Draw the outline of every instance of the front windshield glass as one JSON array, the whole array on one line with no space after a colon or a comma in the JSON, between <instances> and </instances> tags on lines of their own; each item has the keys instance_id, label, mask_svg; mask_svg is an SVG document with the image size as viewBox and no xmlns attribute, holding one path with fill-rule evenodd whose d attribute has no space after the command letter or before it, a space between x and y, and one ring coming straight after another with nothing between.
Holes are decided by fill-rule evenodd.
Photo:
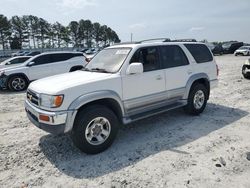
<instances>
[{"instance_id":1,"label":"front windshield glass","mask_svg":"<svg viewBox=\"0 0 250 188\"><path fill-rule=\"evenodd\" d=\"M129 48L109 48L101 51L95 56L85 68L90 71L96 71L113 73L117 72L120 68L128 55L131 49Z\"/></svg>"},{"instance_id":2,"label":"front windshield glass","mask_svg":"<svg viewBox=\"0 0 250 188\"><path fill-rule=\"evenodd\" d=\"M229 48L231 45L231 43L226 43L221 46L224 48Z\"/></svg>"},{"instance_id":3,"label":"front windshield glass","mask_svg":"<svg viewBox=\"0 0 250 188\"><path fill-rule=\"evenodd\" d=\"M241 50L248 49L248 47L244 46L239 48Z\"/></svg>"}]
</instances>

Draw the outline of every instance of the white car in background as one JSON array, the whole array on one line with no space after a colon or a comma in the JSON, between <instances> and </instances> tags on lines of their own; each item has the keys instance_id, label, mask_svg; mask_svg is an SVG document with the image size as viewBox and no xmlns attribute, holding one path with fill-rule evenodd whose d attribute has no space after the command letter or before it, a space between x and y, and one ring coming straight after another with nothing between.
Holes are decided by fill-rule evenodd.
<instances>
[{"instance_id":1,"label":"white car in background","mask_svg":"<svg viewBox=\"0 0 250 188\"><path fill-rule=\"evenodd\" d=\"M26 61L32 57L33 56L18 56L20 57L16 57L10 58L0 63L0 69L12 66L16 66L18 64L24 63Z\"/></svg>"},{"instance_id":2,"label":"white car in background","mask_svg":"<svg viewBox=\"0 0 250 188\"><path fill-rule=\"evenodd\" d=\"M250 46L243 46L241 47L234 52L234 54L235 56L240 55L249 56L250 54Z\"/></svg>"},{"instance_id":3,"label":"white car in background","mask_svg":"<svg viewBox=\"0 0 250 188\"><path fill-rule=\"evenodd\" d=\"M68 72L71 72L82 69L87 64L84 57L83 53L75 52L50 52L48 53L43 53L33 57L21 64L20 65L2 69L0 71L0 88L9 89L16 91L21 91L26 89L31 81L37 80L43 78L51 76Z\"/></svg>"}]
</instances>

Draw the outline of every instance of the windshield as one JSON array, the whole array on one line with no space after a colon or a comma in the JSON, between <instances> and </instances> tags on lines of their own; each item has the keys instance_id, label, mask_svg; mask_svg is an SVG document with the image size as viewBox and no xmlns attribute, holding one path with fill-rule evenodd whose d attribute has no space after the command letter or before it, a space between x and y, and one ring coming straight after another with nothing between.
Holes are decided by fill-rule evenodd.
<instances>
[{"instance_id":1,"label":"windshield","mask_svg":"<svg viewBox=\"0 0 250 188\"><path fill-rule=\"evenodd\" d=\"M224 48L229 48L230 47L232 43L226 43L221 46Z\"/></svg>"},{"instance_id":2,"label":"windshield","mask_svg":"<svg viewBox=\"0 0 250 188\"><path fill-rule=\"evenodd\" d=\"M250 47L243 46L243 47L238 48L241 50L247 49L246 50L250 48Z\"/></svg>"},{"instance_id":3,"label":"windshield","mask_svg":"<svg viewBox=\"0 0 250 188\"><path fill-rule=\"evenodd\" d=\"M91 71L98 71L114 73L118 71L122 65L129 53L131 49L129 48L108 48L110 49L105 49L99 52L90 62L85 68Z\"/></svg>"}]
</instances>

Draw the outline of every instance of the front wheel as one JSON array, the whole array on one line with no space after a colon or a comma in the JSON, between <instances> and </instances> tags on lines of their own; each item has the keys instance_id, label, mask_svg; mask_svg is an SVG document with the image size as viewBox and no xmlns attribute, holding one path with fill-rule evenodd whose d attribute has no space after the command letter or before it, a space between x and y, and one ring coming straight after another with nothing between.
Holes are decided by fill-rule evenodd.
<instances>
[{"instance_id":1,"label":"front wheel","mask_svg":"<svg viewBox=\"0 0 250 188\"><path fill-rule=\"evenodd\" d=\"M79 112L74 123L74 126L71 135L73 142L76 146L78 148L82 151L89 154L96 154L101 152L107 149L113 142L117 134L118 130L118 121L117 117L112 110L104 106L100 105L93 105L86 108Z\"/></svg>"},{"instance_id":2,"label":"front wheel","mask_svg":"<svg viewBox=\"0 0 250 188\"><path fill-rule=\"evenodd\" d=\"M191 87L188 99L188 103L184 108L185 111L189 114L194 115L198 115L203 112L206 106L208 98L208 89L202 84L195 84L195 85Z\"/></svg>"},{"instance_id":3,"label":"front wheel","mask_svg":"<svg viewBox=\"0 0 250 188\"><path fill-rule=\"evenodd\" d=\"M28 85L28 83L26 79L22 76L14 76L10 78L8 82L8 86L10 90L11 89L13 91L22 91L26 89Z\"/></svg>"}]
</instances>

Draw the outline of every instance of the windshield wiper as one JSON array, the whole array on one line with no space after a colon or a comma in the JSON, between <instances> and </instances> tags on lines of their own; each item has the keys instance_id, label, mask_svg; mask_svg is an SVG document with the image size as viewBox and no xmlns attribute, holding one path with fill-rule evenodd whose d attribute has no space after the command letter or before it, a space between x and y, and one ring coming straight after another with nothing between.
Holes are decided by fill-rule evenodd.
<instances>
[{"instance_id":1,"label":"windshield wiper","mask_svg":"<svg viewBox=\"0 0 250 188\"><path fill-rule=\"evenodd\" d=\"M100 68L93 68L89 70L92 71L93 71L105 73L110 73L110 72L104 69Z\"/></svg>"}]
</instances>

